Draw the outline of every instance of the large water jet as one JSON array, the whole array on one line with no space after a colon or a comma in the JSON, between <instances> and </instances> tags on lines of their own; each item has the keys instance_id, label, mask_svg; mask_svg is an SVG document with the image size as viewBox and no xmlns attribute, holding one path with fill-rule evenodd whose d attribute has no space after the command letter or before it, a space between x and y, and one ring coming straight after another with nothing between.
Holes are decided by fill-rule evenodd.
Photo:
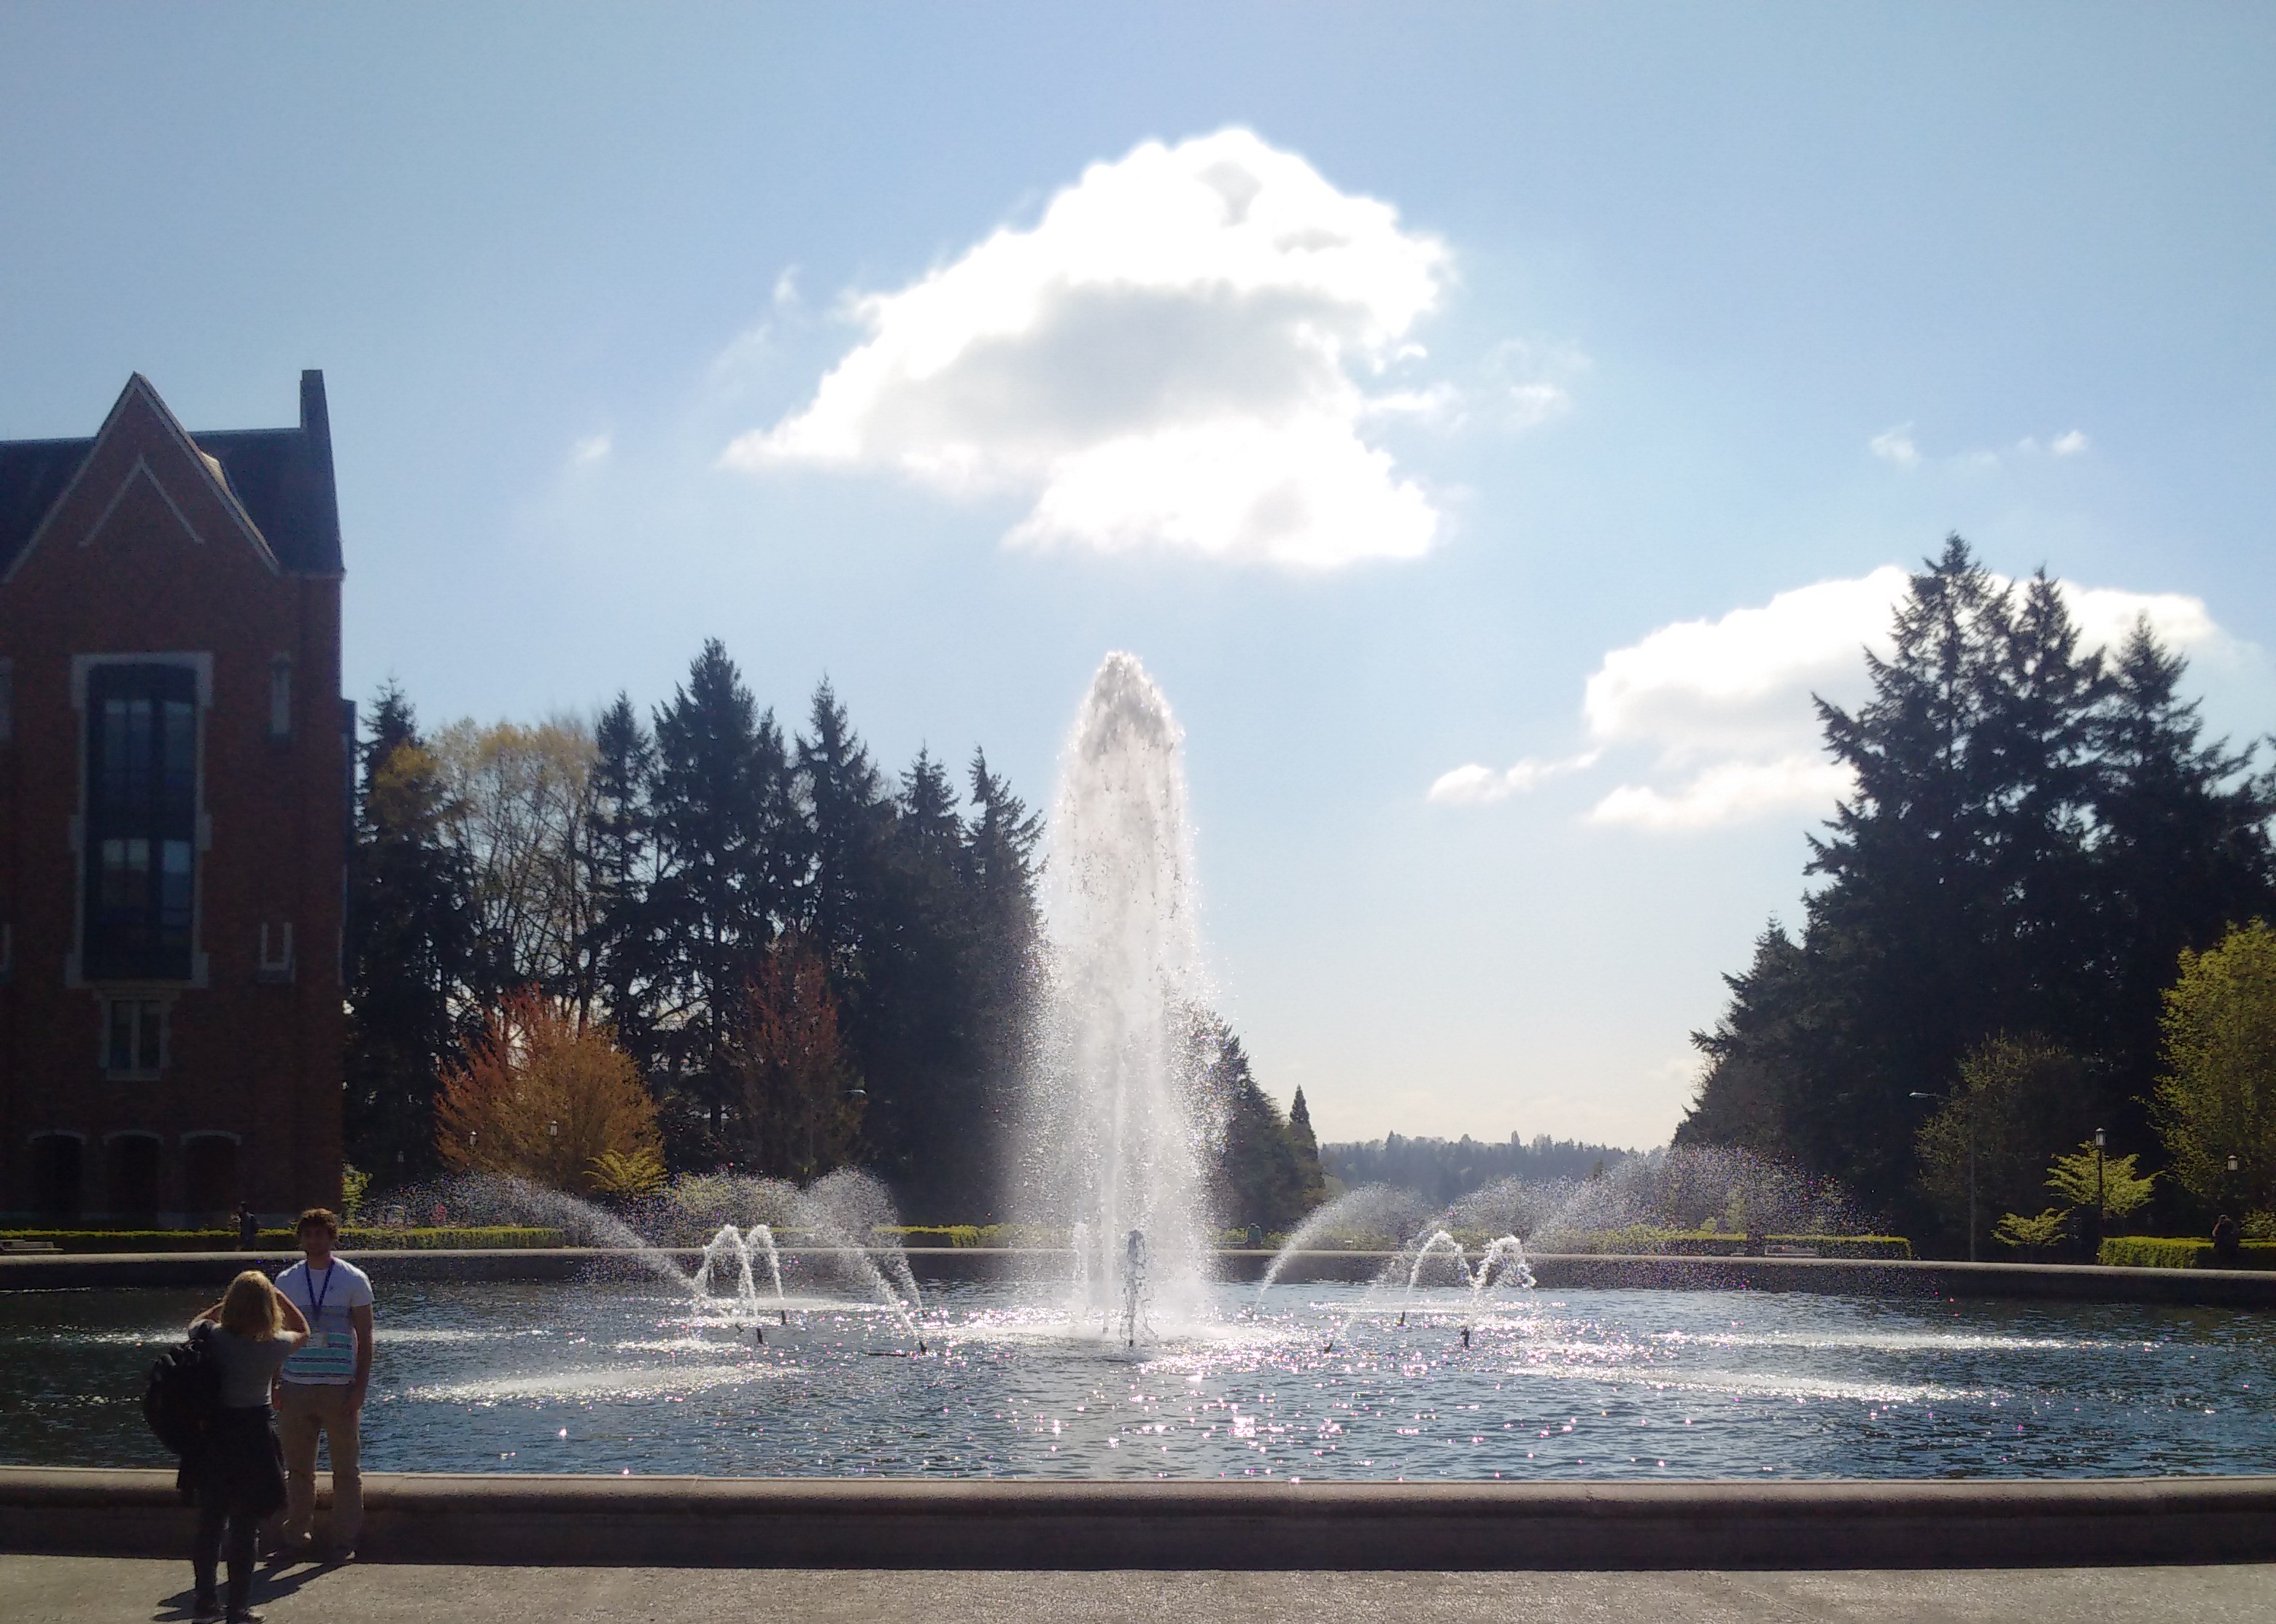
<instances>
[{"instance_id":1,"label":"large water jet","mask_svg":"<svg viewBox=\"0 0 2276 1624\"><path fill-rule=\"evenodd\" d=\"M1046 880L1051 994L1020 1142L1022 1193L1034 1217L1076 1234L1079 1315L1135 1338L1141 1293L1131 1288L1134 1255L1144 1301L1183 1320L1200 1308L1207 1216L1200 1154L1213 1125L1196 1088L1195 1036L1202 1000L1192 854L1179 727L1165 700L1134 656L1115 652L1100 665L1066 746L1052 815Z\"/></svg>"}]
</instances>

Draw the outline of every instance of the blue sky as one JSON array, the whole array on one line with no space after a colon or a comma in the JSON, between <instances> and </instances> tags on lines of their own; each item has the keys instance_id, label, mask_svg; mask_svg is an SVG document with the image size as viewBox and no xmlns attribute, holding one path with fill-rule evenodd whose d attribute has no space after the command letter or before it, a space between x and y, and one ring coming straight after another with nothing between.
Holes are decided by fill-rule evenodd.
<instances>
[{"instance_id":1,"label":"blue sky","mask_svg":"<svg viewBox=\"0 0 2276 1624\"><path fill-rule=\"evenodd\" d=\"M1689 1093L1688 1045L1768 914L1796 910L1805 833L1838 789L1811 759L1808 692L1848 693L1893 578L1956 527L2003 572L2047 566L2078 585L2090 626L2149 611L2190 654L2212 716L2241 737L2276 725L2275 460L2276 15L2248 6L708 6L72 8L0 4L0 436L86 434L138 368L193 428L288 422L300 368L328 373L345 530L350 692L398 676L432 723L662 698L705 636L723 636L760 695L792 716L826 672L884 759L982 744L1039 801L1088 675L1110 648L1141 655L1187 725L1212 976L1277 1097L1303 1085L1324 1137L1400 1131L1663 1139Z\"/></svg>"}]
</instances>

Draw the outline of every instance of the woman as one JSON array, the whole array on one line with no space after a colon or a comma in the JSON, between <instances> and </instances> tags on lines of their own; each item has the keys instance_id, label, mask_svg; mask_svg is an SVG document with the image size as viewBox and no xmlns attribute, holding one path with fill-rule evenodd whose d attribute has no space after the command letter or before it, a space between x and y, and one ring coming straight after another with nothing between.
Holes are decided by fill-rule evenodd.
<instances>
[{"instance_id":1,"label":"woman","mask_svg":"<svg viewBox=\"0 0 2276 1624\"><path fill-rule=\"evenodd\" d=\"M193 1618L202 1624L223 1618L215 1583L226 1528L230 1624L252 1624L260 1618L250 1608L256 1528L285 1503L281 1453L270 1408L271 1386L286 1358L306 1340L308 1328L302 1313L258 1271L247 1271L235 1277L222 1299L193 1321L192 1334L207 1339L218 1368L220 1408L201 1446L184 1461L184 1470L194 1484L198 1517L193 1558L195 1586Z\"/></svg>"}]
</instances>

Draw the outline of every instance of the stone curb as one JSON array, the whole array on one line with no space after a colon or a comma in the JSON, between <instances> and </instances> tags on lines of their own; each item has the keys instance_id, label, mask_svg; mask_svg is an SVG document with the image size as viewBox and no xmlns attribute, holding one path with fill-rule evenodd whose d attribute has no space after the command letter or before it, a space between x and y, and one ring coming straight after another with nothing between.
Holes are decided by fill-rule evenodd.
<instances>
[{"instance_id":1,"label":"stone curb","mask_svg":"<svg viewBox=\"0 0 2276 1624\"><path fill-rule=\"evenodd\" d=\"M2276 1559L2276 1477L2028 1481L1740 1482L1549 1484L784 1479L373 1474L365 1477L366 1522L358 1557L376 1561L519 1565L1018 1569L1317 1569L1377 1570L2012 1567L2196 1563ZM171 1473L145 1470L0 1468L0 1552L171 1558L187 1552L192 1514L174 1498Z\"/></svg>"},{"instance_id":2,"label":"stone curb","mask_svg":"<svg viewBox=\"0 0 2276 1624\"><path fill-rule=\"evenodd\" d=\"M2257 1309L2276 1308L2276 1271L2113 1268L2098 1266L1798 1258L1543 1254L1529 1259L1540 1287L1551 1290L1603 1288L1790 1291L1891 1296L2125 1302ZM218 1253L22 1255L0 1256L0 1291L219 1286L247 1266L282 1267L298 1254ZM635 1254L604 1248L566 1248L472 1250L371 1250L343 1252L387 1279L407 1283L458 1280L535 1282L577 1279L596 1269L637 1272ZM1065 1277L1068 1254L1036 1249L917 1248L906 1253L914 1273L926 1284ZM1285 1283L1362 1282L1374 1278L1392 1253L1323 1251L1294 1254L1280 1277ZM1228 1249L1216 1254L1219 1275L1229 1280L1260 1280L1274 1254ZM694 1249L667 1249L674 1263L692 1270L701 1255ZM786 1248L785 1259L823 1255Z\"/></svg>"}]
</instances>

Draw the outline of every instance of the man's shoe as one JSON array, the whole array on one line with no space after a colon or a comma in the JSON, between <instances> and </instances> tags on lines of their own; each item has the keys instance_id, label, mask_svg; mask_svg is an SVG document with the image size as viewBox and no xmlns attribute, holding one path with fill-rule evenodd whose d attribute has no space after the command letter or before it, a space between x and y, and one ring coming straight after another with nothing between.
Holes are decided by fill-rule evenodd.
<instances>
[{"instance_id":1,"label":"man's shoe","mask_svg":"<svg viewBox=\"0 0 2276 1624\"><path fill-rule=\"evenodd\" d=\"M227 1624L263 1624L264 1614L249 1609L243 1612L228 1614Z\"/></svg>"},{"instance_id":2,"label":"man's shoe","mask_svg":"<svg viewBox=\"0 0 2276 1624\"><path fill-rule=\"evenodd\" d=\"M222 1624L224 1611L217 1591L195 1595L189 1609L192 1624Z\"/></svg>"}]
</instances>

